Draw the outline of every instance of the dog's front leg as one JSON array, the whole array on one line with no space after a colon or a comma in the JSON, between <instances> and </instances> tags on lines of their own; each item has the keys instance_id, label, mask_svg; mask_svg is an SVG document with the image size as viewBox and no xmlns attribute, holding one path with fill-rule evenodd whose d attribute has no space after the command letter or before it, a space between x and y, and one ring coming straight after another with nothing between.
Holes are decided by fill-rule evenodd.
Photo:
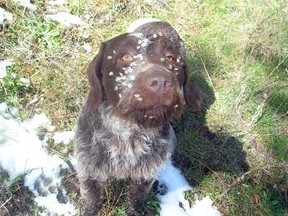
<instances>
[{"instance_id":1,"label":"dog's front leg","mask_svg":"<svg viewBox=\"0 0 288 216\"><path fill-rule=\"evenodd\" d=\"M150 215L144 205L146 198L146 197L150 190L153 184L154 180L155 179L150 179L152 180L138 180L136 181L132 180L131 188L129 192L128 201L128 216L133 216Z\"/></svg>"},{"instance_id":2,"label":"dog's front leg","mask_svg":"<svg viewBox=\"0 0 288 216\"><path fill-rule=\"evenodd\" d=\"M103 198L103 193L104 183L99 181L90 179L87 179L83 181L80 180L80 191L83 199L84 205L84 211L82 215L85 216L95 216L100 210L102 206Z\"/></svg>"}]
</instances>

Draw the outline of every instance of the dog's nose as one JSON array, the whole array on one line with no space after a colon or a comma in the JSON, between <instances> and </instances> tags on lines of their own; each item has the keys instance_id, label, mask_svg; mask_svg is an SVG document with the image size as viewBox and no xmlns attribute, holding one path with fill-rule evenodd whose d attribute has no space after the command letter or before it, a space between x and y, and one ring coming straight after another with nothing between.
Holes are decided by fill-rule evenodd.
<instances>
[{"instance_id":1,"label":"dog's nose","mask_svg":"<svg viewBox=\"0 0 288 216\"><path fill-rule=\"evenodd\" d=\"M168 92L173 86L173 81L172 77L169 73L165 72L155 72L150 74L145 77L145 83L148 89L149 89L156 93L163 94Z\"/></svg>"}]
</instances>

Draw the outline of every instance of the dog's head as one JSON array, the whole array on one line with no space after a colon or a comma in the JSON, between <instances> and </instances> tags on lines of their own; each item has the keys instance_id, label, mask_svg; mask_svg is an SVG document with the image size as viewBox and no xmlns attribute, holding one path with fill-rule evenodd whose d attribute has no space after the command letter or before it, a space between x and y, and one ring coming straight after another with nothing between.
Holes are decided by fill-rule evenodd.
<instances>
[{"instance_id":1,"label":"dog's head","mask_svg":"<svg viewBox=\"0 0 288 216\"><path fill-rule=\"evenodd\" d=\"M98 54L90 64L88 71L88 77L91 89L88 96L87 103L89 111L93 112L104 102L111 104L116 115L146 126L155 126L163 123L180 116L185 103L189 107L194 111L200 110L200 98L192 88L189 79L189 75L185 59L178 45L174 43L167 38L160 34L156 34L145 36L140 33L127 33L114 38L106 42L102 43Z\"/></svg>"}]
</instances>

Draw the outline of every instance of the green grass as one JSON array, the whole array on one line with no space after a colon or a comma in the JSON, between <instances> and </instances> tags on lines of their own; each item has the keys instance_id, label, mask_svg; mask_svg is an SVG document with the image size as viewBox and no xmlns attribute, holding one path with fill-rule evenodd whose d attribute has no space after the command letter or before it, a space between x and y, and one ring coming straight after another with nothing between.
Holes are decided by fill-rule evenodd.
<instances>
[{"instance_id":1,"label":"green grass","mask_svg":"<svg viewBox=\"0 0 288 216\"><path fill-rule=\"evenodd\" d=\"M87 65L96 54L101 42L125 32L126 27L134 20L140 17L153 17L168 21L177 29L186 46L188 62L193 83L200 91L203 101L203 112L193 113L186 109L180 122L173 123L178 139L178 145L173 160L200 196L210 195L214 203L224 215L287 215L288 143L288 13L287 1L282 0L233 1L229 0L193 1L161 1L150 5L139 0L133 1L114 1L70 0L68 7L71 13L79 16L90 25L82 27L65 27L45 18L46 10L43 6L43 1L37 0L38 11L30 12L8 1L0 2L0 6L13 13L14 21L8 26L0 26L0 59L12 58L15 65L8 67L8 76L0 82L0 99L20 108L22 117L27 118L33 114L42 111L50 117L58 130L69 130L73 128L88 89L86 74ZM125 197L119 184L119 188L113 188L108 190L111 201L102 215L125 215ZM153 210L159 210L159 204L152 193L148 200L148 206ZM72 200L80 206L79 193L71 193ZM64 155L60 147L52 144L49 146L60 155ZM81 47L88 42L92 47L92 52L88 53ZM18 80L22 77L29 79L31 86L26 86ZM17 198L12 198L10 209L16 208ZM194 201L194 193L186 193L187 200ZM71 184L77 187L77 179L73 179ZM89 15L90 19L86 20L84 15ZM2 193L10 195L0 188ZM16 73L16 78L10 75Z\"/></svg>"}]
</instances>

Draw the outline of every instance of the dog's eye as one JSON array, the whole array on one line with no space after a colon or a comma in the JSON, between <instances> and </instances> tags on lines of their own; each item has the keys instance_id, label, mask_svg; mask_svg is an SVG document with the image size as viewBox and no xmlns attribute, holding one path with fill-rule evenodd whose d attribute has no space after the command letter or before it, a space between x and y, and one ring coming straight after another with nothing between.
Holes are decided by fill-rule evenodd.
<instances>
[{"instance_id":1,"label":"dog's eye","mask_svg":"<svg viewBox=\"0 0 288 216\"><path fill-rule=\"evenodd\" d=\"M121 56L120 60L123 62L129 62L133 60L133 57L132 56L128 54L125 54Z\"/></svg>"},{"instance_id":2,"label":"dog's eye","mask_svg":"<svg viewBox=\"0 0 288 216\"><path fill-rule=\"evenodd\" d=\"M176 59L172 54L167 54L165 57L165 58L168 62L173 63L177 60Z\"/></svg>"}]
</instances>

